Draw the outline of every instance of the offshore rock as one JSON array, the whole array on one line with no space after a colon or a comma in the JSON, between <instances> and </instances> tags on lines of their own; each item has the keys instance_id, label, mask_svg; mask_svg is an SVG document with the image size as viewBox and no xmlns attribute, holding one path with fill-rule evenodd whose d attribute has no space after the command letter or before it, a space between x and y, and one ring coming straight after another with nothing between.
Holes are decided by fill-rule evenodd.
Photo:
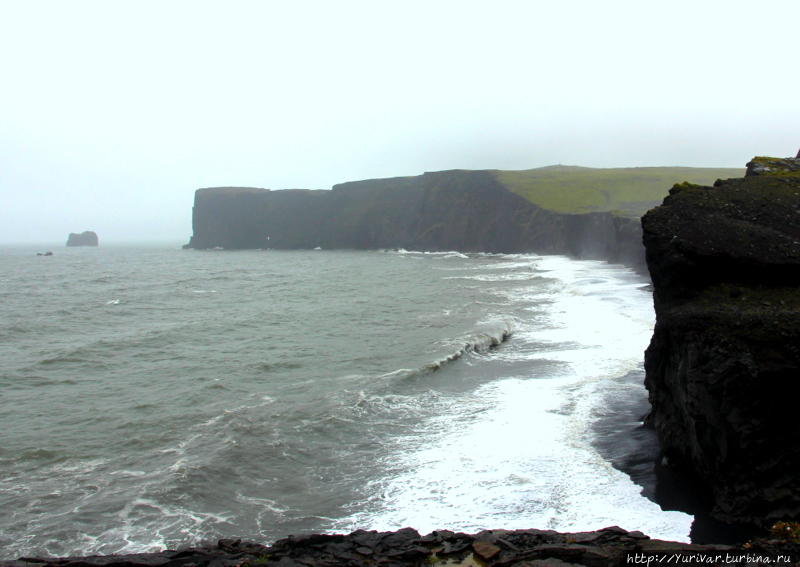
<instances>
[{"instance_id":1,"label":"offshore rock","mask_svg":"<svg viewBox=\"0 0 800 567\"><path fill-rule=\"evenodd\" d=\"M782 519L800 519L800 428L797 421L795 393L800 372L800 159L753 158L744 178L716 182L713 188L679 183L661 205L647 213L642 220L647 263L653 283L656 327L645 357L646 383L652 408L649 420L654 425L669 463L696 476L706 487L713 518L729 524L764 526Z\"/></svg>"},{"instance_id":2,"label":"offshore rock","mask_svg":"<svg viewBox=\"0 0 800 567\"><path fill-rule=\"evenodd\" d=\"M506 188L488 171L454 170L424 174L420 176L360 181L337 185L331 190L271 190L248 188L207 188L196 191L193 212L193 235L187 247L198 249L224 248L229 249L258 248L287 249L364 249L455 250L473 252L565 254L581 258L600 259L644 267L640 224L635 220L606 213L562 214L540 208Z\"/></svg>"},{"instance_id":3,"label":"offshore rock","mask_svg":"<svg viewBox=\"0 0 800 567\"><path fill-rule=\"evenodd\" d=\"M220 540L218 544L176 551L127 555L60 558L24 558L14 561L0 561L0 567L40 567L45 564L60 567L213 567L287 567L382 566L387 567L449 565L498 567L549 566L570 566L608 567L635 564L691 564L736 566L757 564L796 565L800 555L800 544L778 540L760 540L739 546L701 545L652 540L639 532L628 532L616 526L592 532L563 533L547 530L488 530L473 535L446 531L437 531L423 537L414 530L407 528L394 532L357 531L347 535L324 535L292 536L268 546L236 540Z\"/></svg>"},{"instance_id":4,"label":"offshore rock","mask_svg":"<svg viewBox=\"0 0 800 567\"><path fill-rule=\"evenodd\" d=\"M97 234L92 231L85 231L81 233L70 233L65 246L98 246L99 243Z\"/></svg>"}]
</instances>

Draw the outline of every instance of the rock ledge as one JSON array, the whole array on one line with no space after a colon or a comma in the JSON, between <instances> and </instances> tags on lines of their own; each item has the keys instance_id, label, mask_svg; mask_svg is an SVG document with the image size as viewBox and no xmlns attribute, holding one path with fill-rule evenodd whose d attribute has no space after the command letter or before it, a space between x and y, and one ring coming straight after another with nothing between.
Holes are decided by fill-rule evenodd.
<instances>
[{"instance_id":1,"label":"rock ledge","mask_svg":"<svg viewBox=\"0 0 800 567\"><path fill-rule=\"evenodd\" d=\"M217 544L181 550L142 554L41 559L25 558L14 561L0 561L0 567L40 567L45 564L60 567L213 567L257 566L294 567L375 566L392 567L443 565L471 567L563 567L576 566L599 567L637 564L760 565L796 565L800 552L798 544L772 540L761 540L736 547L719 545L699 545L653 540L639 532L628 532L618 527L609 527L593 532L563 533L547 530L487 530L473 535L439 530L423 537L410 527L393 532L357 531L347 535L320 535L292 536L268 546L239 540L220 540Z\"/></svg>"}]
</instances>

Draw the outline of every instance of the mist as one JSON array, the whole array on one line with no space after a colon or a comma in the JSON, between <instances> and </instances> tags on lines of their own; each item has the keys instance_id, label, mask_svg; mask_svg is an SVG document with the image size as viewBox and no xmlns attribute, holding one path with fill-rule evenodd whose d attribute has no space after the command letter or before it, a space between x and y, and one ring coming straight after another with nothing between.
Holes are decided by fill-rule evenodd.
<instances>
[{"instance_id":1,"label":"mist","mask_svg":"<svg viewBox=\"0 0 800 567\"><path fill-rule=\"evenodd\" d=\"M0 47L4 84L0 94L0 242L64 243L69 232L95 230L103 243L133 241L185 242L191 233L191 209L195 188L227 185L272 188L326 188L343 181L414 174L445 169L525 169L559 163L598 167L655 166L742 167L752 155L793 155L798 149L800 76L791 71L800 5L790 1L766 1L759 4L726 1L647 3L632 1L543 3L526 1L460 2L172 2L34 1L0 3Z\"/></svg>"}]
</instances>

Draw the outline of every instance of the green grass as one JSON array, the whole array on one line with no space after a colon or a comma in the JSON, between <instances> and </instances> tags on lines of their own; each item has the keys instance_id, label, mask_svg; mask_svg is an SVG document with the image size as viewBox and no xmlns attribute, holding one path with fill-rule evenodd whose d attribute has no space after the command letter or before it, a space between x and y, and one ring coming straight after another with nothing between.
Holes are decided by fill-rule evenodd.
<instances>
[{"instance_id":1,"label":"green grass","mask_svg":"<svg viewBox=\"0 0 800 567\"><path fill-rule=\"evenodd\" d=\"M706 185L712 185L716 179L724 179L744 176L744 169L728 168L652 167L598 169L572 166L550 166L541 168L517 171L493 171L496 178L513 192L543 208L562 213L609 212L628 217L639 217L652 207L659 205L674 184L684 182Z\"/></svg>"}]
</instances>

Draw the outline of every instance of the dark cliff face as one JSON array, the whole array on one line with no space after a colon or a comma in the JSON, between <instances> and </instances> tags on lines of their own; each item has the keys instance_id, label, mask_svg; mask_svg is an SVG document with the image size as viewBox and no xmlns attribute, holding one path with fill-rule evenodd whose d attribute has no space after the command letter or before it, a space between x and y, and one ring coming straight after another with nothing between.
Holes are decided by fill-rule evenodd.
<instances>
[{"instance_id":1,"label":"dark cliff face","mask_svg":"<svg viewBox=\"0 0 800 567\"><path fill-rule=\"evenodd\" d=\"M70 233L65 246L98 246L99 243L97 234L92 231L85 231L81 233Z\"/></svg>"},{"instance_id":2,"label":"dark cliff face","mask_svg":"<svg viewBox=\"0 0 800 567\"><path fill-rule=\"evenodd\" d=\"M663 203L642 218L646 259L653 283L657 321L653 337L645 356L646 382L652 406L651 420L660 437L664 453L673 465L691 471L706 483L713 503L712 516L727 523L766 525L783 518L800 519L800 428L797 424L795 387L800 375L800 178L789 167L760 171L754 159L745 178L717 182L714 187L677 185Z\"/></svg>"},{"instance_id":3,"label":"dark cliff face","mask_svg":"<svg viewBox=\"0 0 800 567\"><path fill-rule=\"evenodd\" d=\"M370 249L393 248L495 252L507 253L530 252L562 254L643 265L640 226L636 221L604 213L570 215L544 210L508 190L489 172L457 170L424 174L420 176L352 182L338 185L329 191L289 190L273 191L244 188L214 188L197 190L193 214L193 236L188 246L197 249L220 247L228 249L253 248L297 249L323 248Z\"/></svg>"}]
</instances>

